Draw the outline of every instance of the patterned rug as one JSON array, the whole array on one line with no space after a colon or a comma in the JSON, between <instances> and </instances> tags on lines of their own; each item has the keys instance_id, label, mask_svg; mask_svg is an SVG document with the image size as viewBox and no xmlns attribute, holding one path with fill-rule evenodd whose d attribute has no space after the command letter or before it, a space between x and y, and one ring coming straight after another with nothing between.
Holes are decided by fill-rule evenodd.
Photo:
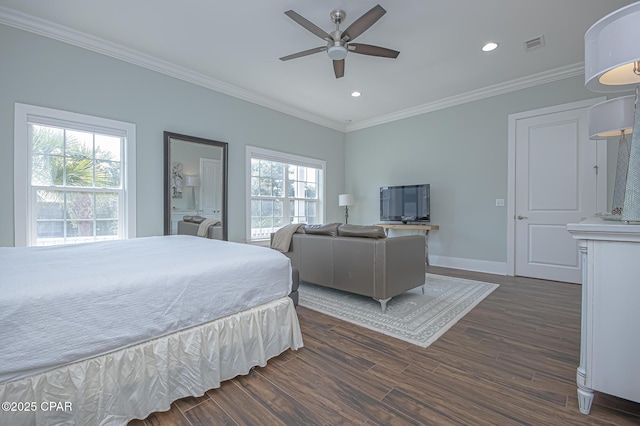
<instances>
[{"instance_id":1,"label":"patterned rug","mask_svg":"<svg viewBox=\"0 0 640 426\"><path fill-rule=\"evenodd\" d=\"M369 297L363 296L302 282L299 289L299 305L408 342L426 348L437 339L499 286L495 284L432 274L426 274L425 294L423 295L420 287L390 299L385 315L381 311L380 303Z\"/></svg>"}]
</instances>

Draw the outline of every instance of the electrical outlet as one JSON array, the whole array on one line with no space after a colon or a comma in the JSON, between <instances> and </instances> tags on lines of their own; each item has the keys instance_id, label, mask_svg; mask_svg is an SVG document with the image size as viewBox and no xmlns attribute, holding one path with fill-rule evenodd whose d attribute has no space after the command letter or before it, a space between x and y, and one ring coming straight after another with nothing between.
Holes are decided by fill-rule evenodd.
<instances>
[{"instance_id":1,"label":"electrical outlet","mask_svg":"<svg viewBox=\"0 0 640 426\"><path fill-rule=\"evenodd\" d=\"M496 201L495 205L498 207L504 206L505 204L505 200L503 199L496 199Z\"/></svg>"}]
</instances>

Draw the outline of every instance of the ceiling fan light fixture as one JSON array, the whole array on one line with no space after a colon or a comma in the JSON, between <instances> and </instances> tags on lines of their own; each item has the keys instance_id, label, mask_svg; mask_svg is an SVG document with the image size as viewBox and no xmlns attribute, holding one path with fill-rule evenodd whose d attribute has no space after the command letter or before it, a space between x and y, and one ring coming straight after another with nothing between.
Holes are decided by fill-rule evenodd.
<instances>
[{"instance_id":1,"label":"ceiling fan light fixture","mask_svg":"<svg viewBox=\"0 0 640 426\"><path fill-rule=\"evenodd\" d=\"M346 58L348 51L348 49L344 46L340 46L342 45L336 46L332 46L328 47L327 52L330 59L335 60L342 60Z\"/></svg>"}]
</instances>

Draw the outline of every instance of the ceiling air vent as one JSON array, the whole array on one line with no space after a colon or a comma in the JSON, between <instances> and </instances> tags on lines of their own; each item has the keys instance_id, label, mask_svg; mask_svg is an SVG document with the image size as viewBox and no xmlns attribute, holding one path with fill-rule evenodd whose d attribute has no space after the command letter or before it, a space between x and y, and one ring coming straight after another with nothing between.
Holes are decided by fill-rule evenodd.
<instances>
[{"instance_id":1,"label":"ceiling air vent","mask_svg":"<svg viewBox=\"0 0 640 426\"><path fill-rule=\"evenodd\" d=\"M530 51L537 48L543 47L545 44L544 40L544 36L540 36L535 38L528 40L524 42L525 48L526 51Z\"/></svg>"}]
</instances>

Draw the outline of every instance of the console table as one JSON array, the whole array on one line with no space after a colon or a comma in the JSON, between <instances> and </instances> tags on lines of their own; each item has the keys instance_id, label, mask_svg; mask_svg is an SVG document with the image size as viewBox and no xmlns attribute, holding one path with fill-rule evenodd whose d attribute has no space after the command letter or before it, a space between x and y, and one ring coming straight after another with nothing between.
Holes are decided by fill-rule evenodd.
<instances>
[{"instance_id":1,"label":"console table","mask_svg":"<svg viewBox=\"0 0 640 426\"><path fill-rule=\"evenodd\" d=\"M640 335L637 328L640 323L640 313L638 306L640 295L640 226L592 218L577 224L566 225L568 230L579 243L582 265L582 302L580 364L577 370L578 401L580 410L584 415L589 413L595 390L640 403L640 370L637 363L640 358Z\"/></svg>"},{"instance_id":2,"label":"console table","mask_svg":"<svg viewBox=\"0 0 640 426\"><path fill-rule=\"evenodd\" d=\"M438 230L440 226L429 224L395 224L381 223L375 225L384 228L386 234L388 235L389 229L408 230L416 230L420 232L424 232L425 240L425 264L429 266L428 253L428 237L429 231L434 230Z\"/></svg>"}]
</instances>

